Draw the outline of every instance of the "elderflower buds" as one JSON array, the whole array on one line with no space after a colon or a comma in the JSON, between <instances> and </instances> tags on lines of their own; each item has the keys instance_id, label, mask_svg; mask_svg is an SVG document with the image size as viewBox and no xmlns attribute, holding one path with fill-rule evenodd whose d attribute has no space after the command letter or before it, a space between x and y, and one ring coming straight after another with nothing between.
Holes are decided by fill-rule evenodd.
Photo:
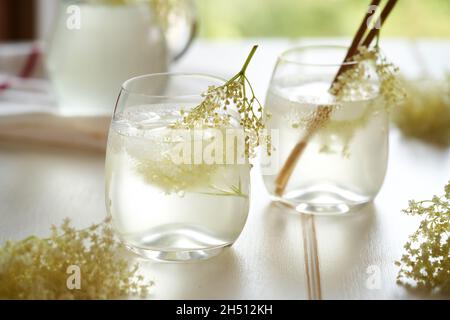
<instances>
[{"instance_id":1,"label":"elderflower buds","mask_svg":"<svg viewBox=\"0 0 450 320\"><path fill-rule=\"evenodd\" d=\"M445 147L450 145L450 73L445 80L438 81L429 79L425 79L413 81L404 81L408 96L404 103L397 108L393 114L393 118L394 122L405 135L423 140L424 141Z\"/></svg>"},{"instance_id":2,"label":"elderflower buds","mask_svg":"<svg viewBox=\"0 0 450 320\"><path fill-rule=\"evenodd\" d=\"M332 87L331 92L337 96L337 101L350 98L366 98L374 95L378 89L379 93L384 100L387 111L389 111L394 107L402 103L406 96L404 89L397 75L398 69L395 65L388 61L386 57L382 55L378 46L370 49L362 46L358 49L358 53L352 57L352 61L356 63L340 75ZM372 77L378 77L379 87L373 86ZM375 74L371 74L370 69L375 66Z\"/></svg>"},{"instance_id":3,"label":"elderflower buds","mask_svg":"<svg viewBox=\"0 0 450 320\"><path fill-rule=\"evenodd\" d=\"M419 215L423 218L418 229L409 237L409 241L404 246L405 251L400 260L395 263L400 269L397 278L397 282L410 288L414 286L429 291L439 291L445 293L450 293L450 180L445 187L445 195L441 197L434 196L431 200L417 201L409 201L409 207L403 212L409 215Z\"/></svg>"},{"instance_id":4,"label":"elderflower buds","mask_svg":"<svg viewBox=\"0 0 450 320\"><path fill-rule=\"evenodd\" d=\"M138 275L138 265L131 265L129 261L119 256L122 246L115 238L107 222L95 225L83 230L77 230L70 226L70 219L65 219L60 229L52 225L51 236L45 239L33 236L17 242L8 241L0 250L0 299L110 299L137 296L145 297L152 283L144 282L144 278ZM68 276L68 270L75 266L79 271L79 288L71 288L67 286Z\"/></svg>"},{"instance_id":5,"label":"elderflower buds","mask_svg":"<svg viewBox=\"0 0 450 320\"><path fill-rule=\"evenodd\" d=\"M244 132L245 140L245 153L248 158L254 157L256 147L264 140L268 141L268 139L263 137L261 133L265 127L264 122L264 113L261 105L255 95L252 87L245 74L246 68L257 46L255 46L249 56L242 70L223 85L221 86L212 86L202 95L204 99L200 104L183 115L182 120L175 123L172 128L183 129L194 129L217 128L221 129L229 127L231 123L230 107L233 106L239 117L239 123ZM250 93L248 98L247 92Z\"/></svg>"}]
</instances>

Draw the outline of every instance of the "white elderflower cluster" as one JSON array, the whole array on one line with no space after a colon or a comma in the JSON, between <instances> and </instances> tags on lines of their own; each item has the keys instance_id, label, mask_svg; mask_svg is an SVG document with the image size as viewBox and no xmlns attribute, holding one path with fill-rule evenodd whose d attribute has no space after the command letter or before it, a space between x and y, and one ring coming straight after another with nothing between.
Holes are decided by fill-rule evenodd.
<instances>
[{"instance_id":1,"label":"white elderflower cluster","mask_svg":"<svg viewBox=\"0 0 450 320\"><path fill-rule=\"evenodd\" d=\"M341 154L345 157L349 157L349 146L356 131L357 130L366 126L372 116L376 114L381 110L380 107L389 112L395 107L403 102L405 98L405 92L401 82L397 76L398 68L391 63L382 55L378 46L372 48L360 47L357 54L352 57L352 61L357 63L348 66L337 78L329 91L335 96L335 103L321 108L328 110L330 115L325 117L328 120L324 121L317 117L313 119L320 124L320 129L318 133L323 143L320 151L330 153L335 152L335 148L330 148L332 138L341 142ZM367 101L364 111L361 116L350 120L337 120L330 116L341 108L345 108L345 103L350 101ZM379 96L381 99L375 99Z\"/></svg>"},{"instance_id":2,"label":"white elderflower cluster","mask_svg":"<svg viewBox=\"0 0 450 320\"><path fill-rule=\"evenodd\" d=\"M121 257L122 246L115 238L107 221L82 230L77 230L70 226L70 220L66 218L60 228L52 226L50 238L41 238L32 236L18 242L7 241L0 249L0 299L111 299L132 296L145 297L152 282L145 282L143 277L138 274L138 264L133 265L127 260ZM80 271L80 288L68 288L67 281L70 275L67 270L71 266L77 266Z\"/></svg>"},{"instance_id":3,"label":"white elderflower cluster","mask_svg":"<svg viewBox=\"0 0 450 320\"><path fill-rule=\"evenodd\" d=\"M404 88L398 76L399 69L382 54L378 46L372 48L368 48L363 46L358 48L358 53L352 57L352 61L357 63L338 76L337 80L332 87L331 92L336 95L338 101L364 98L374 96L379 89L379 95L384 99L386 110L389 111L394 107L402 103L406 96ZM379 88L374 84L374 76L378 77ZM375 74L370 71L374 66Z\"/></svg>"},{"instance_id":4,"label":"white elderflower cluster","mask_svg":"<svg viewBox=\"0 0 450 320\"><path fill-rule=\"evenodd\" d=\"M200 186L208 185L215 174L221 165L196 164L174 164L170 157L161 157L161 161L155 161L151 159L134 159L135 167L138 174L148 183L152 185L157 186L163 190L167 194L177 193L182 194L187 190L191 190Z\"/></svg>"},{"instance_id":5,"label":"white elderflower cluster","mask_svg":"<svg viewBox=\"0 0 450 320\"><path fill-rule=\"evenodd\" d=\"M173 127L178 129L215 128L227 128L230 124L231 115L229 110L232 106L239 119L245 138L245 154L247 158L253 158L256 154L255 149L263 142L267 144L266 149L270 152L272 147L270 138L262 134L265 128L265 119L270 118L270 114L264 113L262 106L255 94L251 84L246 75L246 69L258 46L254 46L240 72L238 73L221 86L210 86L203 95L203 101L197 106L187 112L183 112L181 121L176 122Z\"/></svg>"},{"instance_id":6,"label":"white elderflower cluster","mask_svg":"<svg viewBox=\"0 0 450 320\"><path fill-rule=\"evenodd\" d=\"M431 200L415 201L409 201L409 207L402 211L409 215L420 216L422 219L418 229L409 237L409 241L404 246L405 251L400 260L394 263L400 268L397 277L397 282L404 285L408 288L417 288L429 291L435 291L443 293L450 293L450 180L445 187L445 193L442 197L434 196Z\"/></svg>"},{"instance_id":7,"label":"white elderflower cluster","mask_svg":"<svg viewBox=\"0 0 450 320\"><path fill-rule=\"evenodd\" d=\"M431 80L432 79L413 81L404 81L408 96L404 103L397 108L393 115L394 122L405 135L417 138L444 147L450 145L450 73L445 80L441 81Z\"/></svg>"}]
</instances>

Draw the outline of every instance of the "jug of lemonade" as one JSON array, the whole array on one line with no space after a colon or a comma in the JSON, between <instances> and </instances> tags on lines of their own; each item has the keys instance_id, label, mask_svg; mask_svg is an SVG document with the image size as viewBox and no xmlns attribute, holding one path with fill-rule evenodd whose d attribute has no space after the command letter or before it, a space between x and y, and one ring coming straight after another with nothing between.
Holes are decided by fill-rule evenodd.
<instances>
[{"instance_id":1,"label":"jug of lemonade","mask_svg":"<svg viewBox=\"0 0 450 320\"><path fill-rule=\"evenodd\" d=\"M167 71L169 60L175 60L185 52L192 40L195 29L195 18L193 2L188 0L61 0L59 13L47 54L47 66L60 106L60 113L64 115L110 115L122 83L127 79L139 75Z\"/></svg>"}]
</instances>

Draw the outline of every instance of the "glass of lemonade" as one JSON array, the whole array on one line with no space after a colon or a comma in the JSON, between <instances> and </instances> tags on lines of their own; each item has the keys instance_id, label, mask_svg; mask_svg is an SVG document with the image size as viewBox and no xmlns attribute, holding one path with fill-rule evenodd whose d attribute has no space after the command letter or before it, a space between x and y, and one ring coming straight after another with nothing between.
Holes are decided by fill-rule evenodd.
<instances>
[{"instance_id":1,"label":"glass of lemonade","mask_svg":"<svg viewBox=\"0 0 450 320\"><path fill-rule=\"evenodd\" d=\"M229 128L199 129L178 129L173 125L183 119L183 115L203 100L202 93L210 86L220 86L225 82L219 78L196 74L179 74L161 73L132 78L123 84L112 119L108 141L106 161L106 204L116 232L129 249L145 257L167 261L181 261L205 259L216 255L235 242L244 227L249 210L250 168L248 161L207 161L205 155L213 140L217 139L214 133L230 130L239 130L239 118L230 121ZM236 148L224 148L224 156Z\"/></svg>"},{"instance_id":2,"label":"glass of lemonade","mask_svg":"<svg viewBox=\"0 0 450 320\"><path fill-rule=\"evenodd\" d=\"M266 188L275 199L290 205L300 212L312 214L340 214L347 213L373 199L381 188L387 167L388 149L388 115L380 94L380 82L374 68L370 63L365 66L363 76L354 86L350 93L338 99L330 93L330 87L344 59L347 48L335 46L312 46L290 49L279 56L267 94L265 108L271 115L266 128L278 131L277 150L269 157L262 151L261 165L276 161L278 169L263 175ZM306 143L296 159L295 164L282 192L279 191L280 173L286 164L294 149L299 147L302 141ZM320 122L314 131L310 130L318 114L319 109L325 107L331 110L325 121ZM346 62L350 69L357 62Z\"/></svg>"}]
</instances>

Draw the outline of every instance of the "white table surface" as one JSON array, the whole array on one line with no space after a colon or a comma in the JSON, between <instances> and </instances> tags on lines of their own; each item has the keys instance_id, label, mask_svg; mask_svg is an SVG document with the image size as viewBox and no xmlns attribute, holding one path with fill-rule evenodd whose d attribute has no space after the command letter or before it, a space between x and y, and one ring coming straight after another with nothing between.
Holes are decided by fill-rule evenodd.
<instances>
[{"instance_id":1,"label":"white table surface","mask_svg":"<svg viewBox=\"0 0 450 320\"><path fill-rule=\"evenodd\" d=\"M400 213L410 199L424 199L443 192L443 187L450 178L450 150L441 149L406 138L393 128L390 135L390 155L388 171L382 190L373 204L350 216L342 217L303 217L283 207L271 204L257 170L253 171L251 207L248 221L240 237L233 247L217 257L204 262L181 264L143 262L143 269L155 282L151 297L157 299L319 299L403 299L434 298L407 291L394 282L397 271L393 261L400 258L407 236L416 229L418 220ZM102 220L105 214L103 165L105 156L101 153L12 143L0 140L0 244L7 239L21 239L31 234L46 236L51 224L60 223L64 217L71 216L76 226L83 227ZM339 40L296 40L256 39L241 41L219 41L215 42L197 41L187 55L173 67L173 71L202 72L226 77L238 70L253 43L259 43L260 47L250 67L248 76L254 83L257 95L264 97L277 54L294 44L315 42L328 43ZM408 76L418 76L423 70L439 77L445 69L450 71L450 41L428 41L390 40L383 43L386 54L399 65ZM367 285L371 270L379 271L380 286L374 289Z\"/></svg>"}]
</instances>

